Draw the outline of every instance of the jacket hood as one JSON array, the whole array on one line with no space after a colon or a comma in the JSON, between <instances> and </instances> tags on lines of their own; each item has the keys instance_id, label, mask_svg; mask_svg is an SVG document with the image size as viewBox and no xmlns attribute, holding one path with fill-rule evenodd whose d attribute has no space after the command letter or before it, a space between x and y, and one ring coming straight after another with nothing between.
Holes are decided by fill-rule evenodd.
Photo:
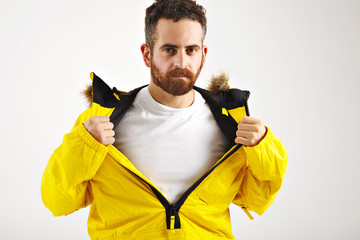
<instances>
[{"instance_id":1,"label":"jacket hood","mask_svg":"<svg viewBox=\"0 0 360 240\"><path fill-rule=\"evenodd\" d=\"M224 72L221 73L217 75L212 76L210 83L207 88L207 90L211 93L215 94L219 94L224 92L228 92L230 90L230 86L227 84L229 83L229 79L228 75ZM92 84L89 84L82 92L82 93L86 99L86 100L90 106L91 105L93 101L93 88ZM90 76L92 78L93 73L91 73Z\"/></svg>"}]
</instances>

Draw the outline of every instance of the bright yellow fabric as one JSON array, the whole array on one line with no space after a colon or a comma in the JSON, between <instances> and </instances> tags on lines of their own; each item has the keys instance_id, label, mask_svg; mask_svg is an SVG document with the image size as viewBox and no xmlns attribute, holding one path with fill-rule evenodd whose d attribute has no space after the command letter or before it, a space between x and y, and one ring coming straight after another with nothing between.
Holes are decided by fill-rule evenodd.
<instances>
[{"instance_id":1,"label":"bright yellow fabric","mask_svg":"<svg viewBox=\"0 0 360 240\"><path fill-rule=\"evenodd\" d=\"M241 147L220 165L191 193L179 211L181 229L166 229L166 216L164 208L148 186L141 181L135 174L152 184L146 177L142 175L128 159L113 146L105 146L96 141L87 131L83 124L89 117L99 115L110 115L114 109L105 108L94 103L91 108L81 114L70 133L65 135L63 142L55 151L51 157L43 175L41 190L43 202L52 212L55 216L66 215L91 204L88 222L88 231L91 239L124 239L128 240L147 239L193 239L234 239L231 230L230 217L228 207L232 202L255 212L261 214L268 208L274 199L281 185L287 162L286 150L278 139L268 130L266 135L259 145L252 147Z\"/></svg>"},{"instance_id":2,"label":"bright yellow fabric","mask_svg":"<svg viewBox=\"0 0 360 240\"><path fill-rule=\"evenodd\" d=\"M226 108L222 108L222 114L228 116L228 112Z\"/></svg>"},{"instance_id":3,"label":"bright yellow fabric","mask_svg":"<svg viewBox=\"0 0 360 240\"><path fill-rule=\"evenodd\" d=\"M246 110L244 106L242 107L241 107L233 109L229 109L228 111L229 113L236 122L239 123L244 115L245 117L246 115Z\"/></svg>"}]
</instances>

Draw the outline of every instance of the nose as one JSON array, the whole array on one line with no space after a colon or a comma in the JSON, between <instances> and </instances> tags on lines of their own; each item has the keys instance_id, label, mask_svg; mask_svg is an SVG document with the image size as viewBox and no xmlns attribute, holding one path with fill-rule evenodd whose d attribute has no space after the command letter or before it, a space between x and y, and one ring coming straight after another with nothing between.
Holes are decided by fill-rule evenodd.
<instances>
[{"instance_id":1,"label":"nose","mask_svg":"<svg viewBox=\"0 0 360 240\"><path fill-rule=\"evenodd\" d=\"M175 67L183 69L187 67L187 55L181 51L175 56L175 64L174 62Z\"/></svg>"}]
</instances>

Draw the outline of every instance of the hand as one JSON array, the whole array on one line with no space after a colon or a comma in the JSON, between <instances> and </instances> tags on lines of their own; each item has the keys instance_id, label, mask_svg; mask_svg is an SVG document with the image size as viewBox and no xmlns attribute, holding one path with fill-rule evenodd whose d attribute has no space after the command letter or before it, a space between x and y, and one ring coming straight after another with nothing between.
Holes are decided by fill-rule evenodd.
<instances>
[{"instance_id":1,"label":"hand","mask_svg":"<svg viewBox=\"0 0 360 240\"><path fill-rule=\"evenodd\" d=\"M113 144L115 141L115 137L114 139L115 134L114 129L113 131L114 126L112 122L110 122L110 118L107 116L97 116L87 119L87 120L84 124L85 127L92 136L99 142L104 145L106 145Z\"/></svg>"},{"instance_id":2,"label":"hand","mask_svg":"<svg viewBox=\"0 0 360 240\"><path fill-rule=\"evenodd\" d=\"M246 116L244 116L241 120L238 126L238 129L236 133L236 137L235 142L250 147L257 145L264 137L267 131L264 124L263 124L261 120L252 117Z\"/></svg>"}]
</instances>

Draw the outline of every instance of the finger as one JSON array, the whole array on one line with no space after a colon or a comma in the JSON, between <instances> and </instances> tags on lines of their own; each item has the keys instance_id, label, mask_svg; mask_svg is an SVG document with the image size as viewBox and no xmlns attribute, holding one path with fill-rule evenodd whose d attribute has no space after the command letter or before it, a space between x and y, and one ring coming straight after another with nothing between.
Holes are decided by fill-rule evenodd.
<instances>
[{"instance_id":1,"label":"finger","mask_svg":"<svg viewBox=\"0 0 360 240\"><path fill-rule=\"evenodd\" d=\"M241 130L238 130L236 133L236 137L242 137L248 139L252 138L254 134L253 132Z\"/></svg>"},{"instance_id":2,"label":"finger","mask_svg":"<svg viewBox=\"0 0 360 240\"><path fill-rule=\"evenodd\" d=\"M115 136L115 131L111 130L107 130L106 133L107 137L110 138Z\"/></svg>"},{"instance_id":3,"label":"finger","mask_svg":"<svg viewBox=\"0 0 360 240\"><path fill-rule=\"evenodd\" d=\"M115 140L114 135L115 137L115 132L112 130L106 130L108 131L104 131L98 136L97 140L104 145L112 144Z\"/></svg>"},{"instance_id":4,"label":"finger","mask_svg":"<svg viewBox=\"0 0 360 240\"><path fill-rule=\"evenodd\" d=\"M264 132L265 128L265 126L257 124L242 124L238 126L238 131L243 131L255 134L262 134Z\"/></svg>"},{"instance_id":5,"label":"finger","mask_svg":"<svg viewBox=\"0 0 360 240\"><path fill-rule=\"evenodd\" d=\"M258 131L259 127L258 129L258 125L254 124L244 123L240 123L238 127L238 130L248 131L255 132L253 131Z\"/></svg>"},{"instance_id":6,"label":"finger","mask_svg":"<svg viewBox=\"0 0 360 240\"><path fill-rule=\"evenodd\" d=\"M248 145L249 144L249 140L243 137L236 137L235 139L235 143L239 144Z\"/></svg>"},{"instance_id":7,"label":"finger","mask_svg":"<svg viewBox=\"0 0 360 240\"><path fill-rule=\"evenodd\" d=\"M242 144L245 146L255 146L257 143L255 139L253 138L249 138L241 136L235 138L235 143Z\"/></svg>"},{"instance_id":8,"label":"finger","mask_svg":"<svg viewBox=\"0 0 360 240\"><path fill-rule=\"evenodd\" d=\"M103 141L103 144L107 146L108 145L110 145L114 143L115 142L115 138L113 137L108 137L107 139Z\"/></svg>"},{"instance_id":9,"label":"finger","mask_svg":"<svg viewBox=\"0 0 360 240\"><path fill-rule=\"evenodd\" d=\"M104 145L108 144L112 144L115 140L114 135L115 137L115 131L111 130L107 130L104 132L104 136L102 140Z\"/></svg>"},{"instance_id":10,"label":"finger","mask_svg":"<svg viewBox=\"0 0 360 240\"><path fill-rule=\"evenodd\" d=\"M102 122L97 124L99 124L99 129L108 130L112 130L114 128L114 124L111 122Z\"/></svg>"},{"instance_id":11,"label":"finger","mask_svg":"<svg viewBox=\"0 0 360 240\"><path fill-rule=\"evenodd\" d=\"M248 146L251 145L256 145L257 141L258 138L256 133L254 132L240 131L239 130L235 136L241 139L242 139L242 143Z\"/></svg>"},{"instance_id":12,"label":"finger","mask_svg":"<svg viewBox=\"0 0 360 240\"><path fill-rule=\"evenodd\" d=\"M258 119L253 117L247 116L245 116L241 119L240 123L244 123L253 124L259 123L262 121Z\"/></svg>"}]
</instances>

